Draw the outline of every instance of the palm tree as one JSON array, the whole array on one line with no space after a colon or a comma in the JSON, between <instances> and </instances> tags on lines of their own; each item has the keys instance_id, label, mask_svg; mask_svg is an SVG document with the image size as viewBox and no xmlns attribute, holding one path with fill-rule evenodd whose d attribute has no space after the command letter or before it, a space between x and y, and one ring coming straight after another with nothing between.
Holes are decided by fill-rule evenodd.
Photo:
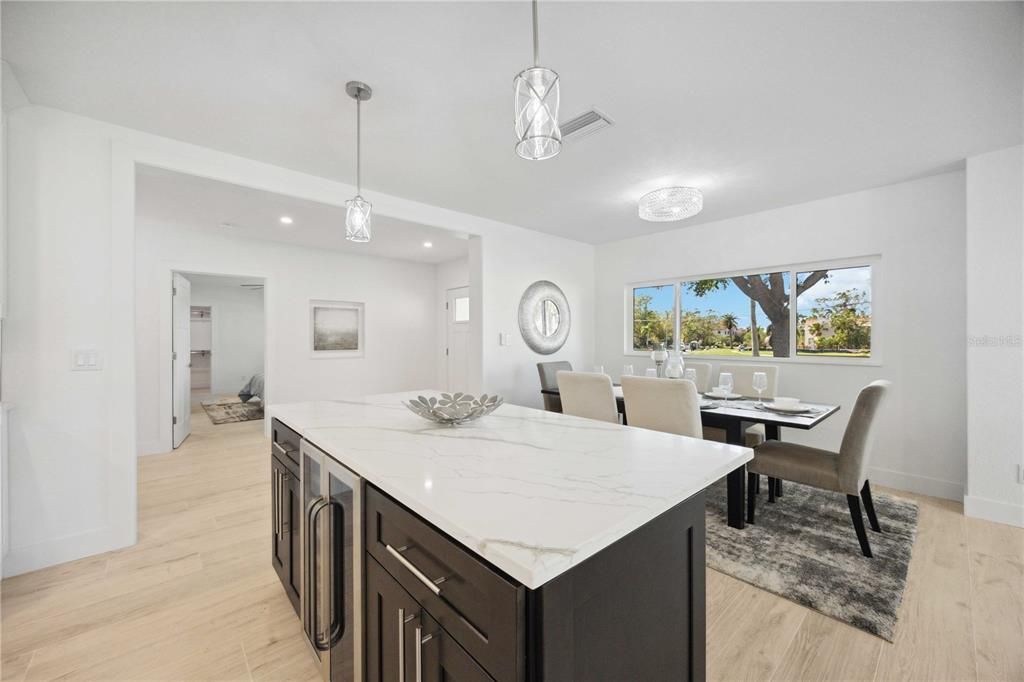
<instances>
[{"instance_id":1,"label":"palm tree","mask_svg":"<svg viewBox=\"0 0 1024 682\"><path fill-rule=\"evenodd\" d=\"M730 313L727 313L721 317L721 321L725 328L729 334L731 340L735 345L735 333L738 327L738 318L734 315Z\"/></svg>"}]
</instances>

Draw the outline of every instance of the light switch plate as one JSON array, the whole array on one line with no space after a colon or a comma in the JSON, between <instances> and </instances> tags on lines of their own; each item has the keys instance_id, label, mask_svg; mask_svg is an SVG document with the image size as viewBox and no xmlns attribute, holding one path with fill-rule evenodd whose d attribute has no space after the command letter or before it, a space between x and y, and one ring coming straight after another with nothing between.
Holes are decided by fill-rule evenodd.
<instances>
[{"instance_id":1,"label":"light switch plate","mask_svg":"<svg viewBox=\"0 0 1024 682\"><path fill-rule=\"evenodd\" d=\"M71 364L72 371L97 371L102 369L103 364L102 359L102 355L98 349L89 347L76 348L72 351Z\"/></svg>"}]
</instances>

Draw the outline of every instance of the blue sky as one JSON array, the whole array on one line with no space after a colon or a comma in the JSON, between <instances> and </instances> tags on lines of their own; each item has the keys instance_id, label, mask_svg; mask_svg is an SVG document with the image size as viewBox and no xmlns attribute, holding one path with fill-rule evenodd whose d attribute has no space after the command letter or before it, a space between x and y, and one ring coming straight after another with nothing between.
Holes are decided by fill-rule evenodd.
<instances>
[{"instance_id":1,"label":"blue sky","mask_svg":"<svg viewBox=\"0 0 1024 682\"><path fill-rule=\"evenodd\" d=\"M682 311L696 310L700 311L713 310L719 314L732 313L738 320L738 327L745 328L750 327L749 312L749 299L730 282L727 288L717 290L698 297L684 288L681 291ZM840 290L847 289L859 289L867 292L870 301L870 267L833 269L828 282L820 282L815 285L798 300L798 311L806 315L814 305L816 298L829 296ZM652 296L652 309L670 311L673 307L673 289L671 285L659 287L645 287L643 292ZM758 314L758 325L763 328L767 323L767 318L759 307ZM789 275L785 274L787 289L789 284Z\"/></svg>"}]
</instances>

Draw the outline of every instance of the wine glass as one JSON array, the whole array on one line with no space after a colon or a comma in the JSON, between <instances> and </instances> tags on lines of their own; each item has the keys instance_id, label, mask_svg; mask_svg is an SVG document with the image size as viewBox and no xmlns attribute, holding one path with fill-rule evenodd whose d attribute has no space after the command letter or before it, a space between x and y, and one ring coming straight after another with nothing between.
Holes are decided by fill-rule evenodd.
<instances>
[{"instance_id":1,"label":"wine glass","mask_svg":"<svg viewBox=\"0 0 1024 682\"><path fill-rule=\"evenodd\" d=\"M764 372L754 372L752 376L752 387L758 392L758 404L762 404L762 393L768 388L767 374Z\"/></svg>"},{"instance_id":2,"label":"wine glass","mask_svg":"<svg viewBox=\"0 0 1024 682\"><path fill-rule=\"evenodd\" d=\"M622 372L622 376L634 376L634 366L631 364L627 364L623 366Z\"/></svg>"},{"instance_id":3,"label":"wine glass","mask_svg":"<svg viewBox=\"0 0 1024 682\"><path fill-rule=\"evenodd\" d=\"M719 376L719 391L724 394L724 397L728 397L732 393L734 384L732 374L728 372L722 372Z\"/></svg>"}]
</instances>

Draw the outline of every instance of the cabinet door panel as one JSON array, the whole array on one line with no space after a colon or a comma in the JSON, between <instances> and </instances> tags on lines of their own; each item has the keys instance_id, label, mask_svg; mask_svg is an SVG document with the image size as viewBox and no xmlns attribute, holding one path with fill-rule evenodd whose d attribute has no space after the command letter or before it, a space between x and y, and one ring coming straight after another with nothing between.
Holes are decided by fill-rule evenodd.
<instances>
[{"instance_id":1,"label":"cabinet door panel","mask_svg":"<svg viewBox=\"0 0 1024 682\"><path fill-rule=\"evenodd\" d=\"M493 682L493 680L477 662L428 614L424 613L422 619L424 623L422 633L430 638L421 644L422 668L422 682Z\"/></svg>"},{"instance_id":2,"label":"cabinet door panel","mask_svg":"<svg viewBox=\"0 0 1024 682\"><path fill-rule=\"evenodd\" d=\"M283 505L282 501L288 494L286 486L282 485L287 469L277 458L271 456L271 475L272 497L271 522L272 548L271 556L273 566L286 590L290 582L291 550L291 544L290 539L284 531L284 520L282 512Z\"/></svg>"},{"instance_id":3,"label":"cabinet door panel","mask_svg":"<svg viewBox=\"0 0 1024 682\"><path fill-rule=\"evenodd\" d=\"M298 616L300 610L302 582L301 567L301 490L299 478L293 472L284 474L285 478L282 487L284 497L282 508L284 513L283 520L283 528L289 548L289 561L288 578L285 582L285 589Z\"/></svg>"},{"instance_id":4,"label":"cabinet door panel","mask_svg":"<svg viewBox=\"0 0 1024 682\"><path fill-rule=\"evenodd\" d=\"M366 557L366 682L401 682L413 680L415 648L414 643L415 628L420 619L420 605L372 558Z\"/></svg>"}]
</instances>

